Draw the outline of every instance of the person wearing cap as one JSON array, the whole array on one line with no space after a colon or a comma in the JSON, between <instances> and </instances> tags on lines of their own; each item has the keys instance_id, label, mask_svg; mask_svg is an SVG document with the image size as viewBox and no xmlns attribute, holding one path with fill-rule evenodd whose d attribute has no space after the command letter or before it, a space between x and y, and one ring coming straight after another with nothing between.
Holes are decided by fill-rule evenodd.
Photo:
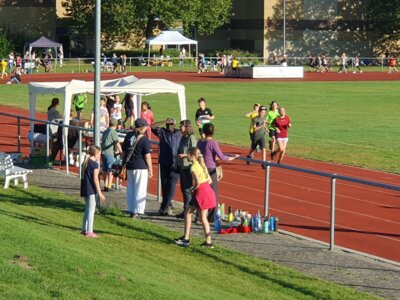
<instances>
[{"instance_id":1,"label":"person wearing cap","mask_svg":"<svg viewBox=\"0 0 400 300\"><path fill-rule=\"evenodd\" d=\"M198 99L198 103L199 107L196 111L195 118L196 122L199 127L199 131L201 138L204 138L203 129L204 124L210 123L215 117L211 109L206 107L206 100L202 97Z\"/></svg>"},{"instance_id":2,"label":"person wearing cap","mask_svg":"<svg viewBox=\"0 0 400 300\"><path fill-rule=\"evenodd\" d=\"M115 160L114 154L118 154L118 155L122 153L122 149L119 143L118 136L116 129L116 127L118 124L118 120L112 117L110 121L110 126L103 132L101 142L101 147L102 169L104 184L104 191L107 192L112 188L113 176L111 171Z\"/></svg>"},{"instance_id":3,"label":"person wearing cap","mask_svg":"<svg viewBox=\"0 0 400 300\"><path fill-rule=\"evenodd\" d=\"M256 149L258 145L262 152L262 158L264 162L266 159L265 138L267 131L266 113L267 108L264 106L260 106L259 108L259 112L257 117L253 119L253 141L248 155L247 156L248 158L252 158L253 153ZM262 165L261 165L263 169L266 166Z\"/></svg>"},{"instance_id":4,"label":"person wearing cap","mask_svg":"<svg viewBox=\"0 0 400 300\"><path fill-rule=\"evenodd\" d=\"M152 178L153 174L151 151L151 144L148 138L144 135L149 125L145 119L139 118L134 121L135 129L127 134L124 140L123 145L124 160L126 160L131 148L134 147L134 151L129 161L126 162L127 178L127 189L126 193L127 205L130 217L137 218L144 214L146 202L147 194L148 178Z\"/></svg>"},{"instance_id":5,"label":"person wearing cap","mask_svg":"<svg viewBox=\"0 0 400 300\"><path fill-rule=\"evenodd\" d=\"M161 177L162 201L159 211L159 214L164 216L168 215L172 215L172 200L176 191L176 187L179 177L176 162L178 149L182 135L180 131L175 128L177 122L172 118L168 118L164 121L156 122L151 125L152 131L159 139L159 161ZM165 129L159 126L165 122Z\"/></svg>"},{"instance_id":6,"label":"person wearing cap","mask_svg":"<svg viewBox=\"0 0 400 300\"><path fill-rule=\"evenodd\" d=\"M253 122L254 118L258 117L258 113L260 105L261 104L255 103L253 106L253 111L247 112L244 116L250 119L249 135L251 144L253 143L253 135L254 131Z\"/></svg>"}]
</instances>

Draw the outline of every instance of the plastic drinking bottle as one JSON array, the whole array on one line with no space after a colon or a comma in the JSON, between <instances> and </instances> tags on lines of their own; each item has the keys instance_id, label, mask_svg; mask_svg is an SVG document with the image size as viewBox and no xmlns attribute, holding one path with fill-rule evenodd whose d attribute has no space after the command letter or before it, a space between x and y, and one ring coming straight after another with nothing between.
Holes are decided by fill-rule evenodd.
<instances>
[{"instance_id":1,"label":"plastic drinking bottle","mask_svg":"<svg viewBox=\"0 0 400 300\"><path fill-rule=\"evenodd\" d=\"M256 215L253 220L253 232L258 233L259 231L259 221L257 215Z\"/></svg>"},{"instance_id":2,"label":"plastic drinking bottle","mask_svg":"<svg viewBox=\"0 0 400 300\"><path fill-rule=\"evenodd\" d=\"M269 219L269 229L270 231L274 231L274 229L275 221L273 216L272 215Z\"/></svg>"},{"instance_id":3,"label":"plastic drinking bottle","mask_svg":"<svg viewBox=\"0 0 400 300\"><path fill-rule=\"evenodd\" d=\"M263 231L266 235L269 231L269 225L267 217L264 218L263 227Z\"/></svg>"},{"instance_id":4,"label":"plastic drinking bottle","mask_svg":"<svg viewBox=\"0 0 400 300\"><path fill-rule=\"evenodd\" d=\"M228 222L231 223L233 222L234 216L233 217L232 207L229 207L228 210Z\"/></svg>"},{"instance_id":5,"label":"plastic drinking bottle","mask_svg":"<svg viewBox=\"0 0 400 300\"><path fill-rule=\"evenodd\" d=\"M278 227L279 219L278 217L275 217L274 231L278 231Z\"/></svg>"}]
</instances>

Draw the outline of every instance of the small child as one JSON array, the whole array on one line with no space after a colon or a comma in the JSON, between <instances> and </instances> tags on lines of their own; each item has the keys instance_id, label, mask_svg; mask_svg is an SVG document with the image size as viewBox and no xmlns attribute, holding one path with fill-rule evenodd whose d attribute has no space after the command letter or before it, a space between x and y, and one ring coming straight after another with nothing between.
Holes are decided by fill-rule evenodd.
<instances>
[{"instance_id":1,"label":"small child","mask_svg":"<svg viewBox=\"0 0 400 300\"><path fill-rule=\"evenodd\" d=\"M7 63L3 58L0 64L1 68L1 78L2 80L4 76L7 77L8 75L6 71L7 65Z\"/></svg>"},{"instance_id":2,"label":"small child","mask_svg":"<svg viewBox=\"0 0 400 300\"><path fill-rule=\"evenodd\" d=\"M140 117L146 120L149 125L145 133L145 135L151 142L151 129L150 125L154 123L154 116L150 106L148 102L142 102L141 105L141 113Z\"/></svg>"},{"instance_id":3,"label":"small child","mask_svg":"<svg viewBox=\"0 0 400 300\"><path fill-rule=\"evenodd\" d=\"M100 187L99 174L99 164L101 153L101 149L96 146L90 146L88 153L89 155L86 159L82 166L81 194L81 196L85 198L85 202L86 206L83 221L81 234L89 238L95 238L99 237L93 232L93 227L94 217L96 206L96 201L97 203L99 198L101 202L106 200L102 192Z\"/></svg>"},{"instance_id":4,"label":"small child","mask_svg":"<svg viewBox=\"0 0 400 300\"><path fill-rule=\"evenodd\" d=\"M190 147L187 152L187 159L192 163L191 172L193 179L193 196L188 206L185 211L184 222L184 236L181 237L175 240L175 243L181 246L188 247L190 244L190 231L192 220L192 215L196 209L200 211L201 219L205 237L205 242L200 245L209 248L214 248L211 238L210 231L210 225L208 219L208 210L216 207L216 199L215 194L210 185L212 181L199 148L195 147Z\"/></svg>"},{"instance_id":5,"label":"small child","mask_svg":"<svg viewBox=\"0 0 400 300\"><path fill-rule=\"evenodd\" d=\"M120 102L120 98L117 94L114 99L115 99L110 117L115 119L119 121L118 122L117 128L118 130L122 129L122 105Z\"/></svg>"}]
</instances>

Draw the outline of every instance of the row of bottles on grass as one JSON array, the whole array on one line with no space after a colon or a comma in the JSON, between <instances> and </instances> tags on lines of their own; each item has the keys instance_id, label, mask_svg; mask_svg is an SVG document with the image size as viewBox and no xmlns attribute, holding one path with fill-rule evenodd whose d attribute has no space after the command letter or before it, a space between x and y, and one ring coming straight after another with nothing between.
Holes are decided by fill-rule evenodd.
<instances>
[{"instance_id":1,"label":"row of bottles on grass","mask_svg":"<svg viewBox=\"0 0 400 300\"><path fill-rule=\"evenodd\" d=\"M214 229L216 232L220 232L222 227L222 220L227 220L230 226L231 227L235 225L251 226L252 232L257 233L261 232L268 233L274 231L278 231L278 227L279 219L278 217L269 215L269 216L262 217L259 209L257 214L253 217L250 213L236 209L234 213L231 206L228 209L228 214L229 215L225 216L225 210L223 202L222 204L218 204L215 214L214 223Z\"/></svg>"}]
</instances>

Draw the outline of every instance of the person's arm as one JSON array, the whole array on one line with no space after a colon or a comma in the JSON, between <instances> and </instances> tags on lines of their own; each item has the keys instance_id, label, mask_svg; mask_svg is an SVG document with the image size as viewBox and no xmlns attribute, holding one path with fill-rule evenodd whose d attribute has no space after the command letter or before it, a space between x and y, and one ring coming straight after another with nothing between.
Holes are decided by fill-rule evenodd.
<instances>
[{"instance_id":1,"label":"person's arm","mask_svg":"<svg viewBox=\"0 0 400 300\"><path fill-rule=\"evenodd\" d=\"M100 187L99 176L99 170L97 167L93 172L93 177L96 189L97 192L99 196L101 201L105 201L105 197L102 192Z\"/></svg>"},{"instance_id":2,"label":"person's arm","mask_svg":"<svg viewBox=\"0 0 400 300\"><path fill-rule=\"evenodd\" d=\"M155 122L149 126L153 129L155 129L161 127L159 126L165 123L166 121L164 120L162 121Z\"/></svg>"},{"instance_id":3,"label":"person's arm","mask_svg":"<svg viewBox=\"0 0 400 300\"><path fill-rule=\"evenodd\" d=\"M213 146L213 149L215 153L218 157L220 159L224 161L230 161L235 159L239 157L239 155L237 154L233 156L228 156L222 153L219 146L217 142L215 142Z\"/></svg>"},{"instance_id":4,"label":"person's arm","mask_svg":"<svg viewBox=\"0 0 400 300\"><path fill-rule=\"evenodd\" d=\"M146 154L145 155L145 159L147 166L148 170L148 174L149 178L153 177L152 161L151 154L152 153L148 153Z\"/></svg>"},{"instance_id":5,"label":"person's arm","mask_svg":"<svg viewBox=\"0 0 400 300\"><path fill-rule=\"evenodd\" d=\"M254 131L257 131L264 127L266 128L266 121L264 120L262 124L258 126L257 125L253 123L253 127Z\"/></svg>"}]
</instances>

